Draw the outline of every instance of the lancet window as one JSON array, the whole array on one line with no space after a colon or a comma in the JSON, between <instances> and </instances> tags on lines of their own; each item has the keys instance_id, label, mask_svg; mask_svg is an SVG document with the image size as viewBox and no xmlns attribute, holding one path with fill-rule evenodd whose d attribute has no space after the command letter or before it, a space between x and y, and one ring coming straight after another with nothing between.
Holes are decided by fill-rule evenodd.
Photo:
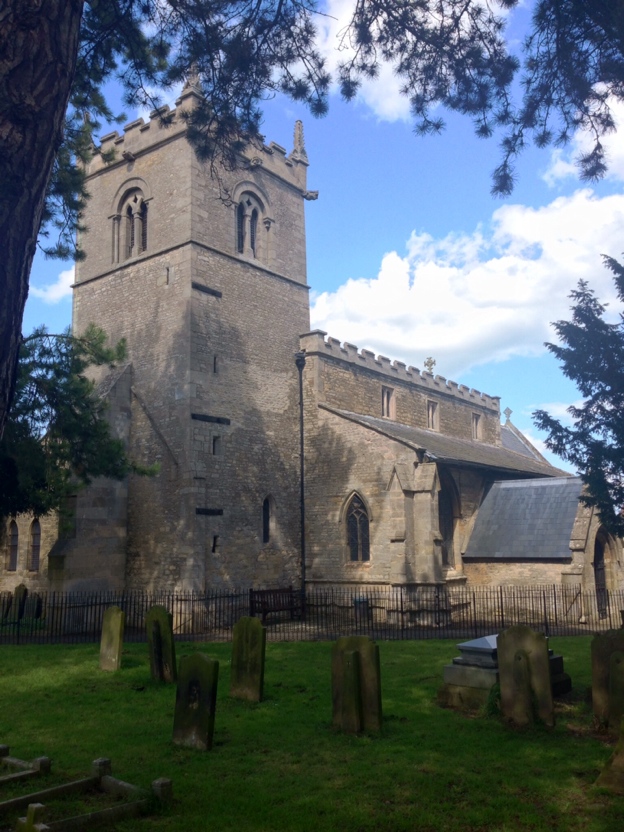
<instances>
[{"instance_id":1,"label":"lancet window","mask_svg":"<svg viewBox=\"0 0 624 832\"><path fill-rule=\"evenodd\" d=\"M9 528L9 545L7 567L7 571L16 571L17 567L18 558L19 536L19 532L17 524L14 520L11 520Z\"/></svg>"},{"instance_id":2,"label":"lancet window","mask_svg":"<svg viewBox=\"0 0 624 832\"><path fill-rule=\"evenodd\" d=\"M351 499L347 508L346 517L347 541L350 561L355 562L369 562L370 556L369 517L366 507L360 497L356 493Z\"/></svg>"},{"instance_id":3,"label":"lancet window","mask_svg":"<svg viewBox=\"0 0 624 832\"><path fill-rule=\"evenodd\" d=\"M30 537L28 559L28 567L29 571L39 571L40 559L41 529L39 520L36 519L32 521L30 529Z\"/></svg>"},{"instance_id":4,"label":"lancet window","mask_svg":"<svg viewBox=\"0 0 624 832\"><path fill-rule=\"evenodd\" d=\"M268 242L266 238L270 229L271 221L264 216L264 207L258 198L250 192L244 192L241 197L236 207L236 251L251 258L267 261Z\"/></svg>"},{"instance_id":5,"label":"lancet window","mask_svg":"<svg viewBox=\"0 0 624 832\"><path fill-rule=\"evenodd\" d=\"M113 218L112 261L114 263L129 259L146 251L148 246L148 205L141 190L136 188L126 193L121 203L119 211Z\"/></svg>"}]
</instances>

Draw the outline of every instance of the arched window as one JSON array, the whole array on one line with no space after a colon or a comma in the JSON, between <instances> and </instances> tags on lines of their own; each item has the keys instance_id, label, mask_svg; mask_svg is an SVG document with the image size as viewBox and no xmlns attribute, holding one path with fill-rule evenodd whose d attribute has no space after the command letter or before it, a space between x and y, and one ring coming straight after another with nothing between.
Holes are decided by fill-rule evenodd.
<instances>
[{"instance_id":1,"label":"arched window","mask_svg":"<svg viewBox=\"0 0 624 832\"><path fill-rule=\"evenodd\" d=\"M267 262L269 247L269 234L272 222L265 214L265 208L259 197L248 191L243 191L236 206L236 238L235 243L237 252L251 258Z\"/></svg>"},{"instance_id":2,"label":"arched window","mask_svg":"<svg viewBox=\"0 0 624 832\"><path fill-rule=\"evenodd\" d=\"M7 571L16 571L18 559L19 533L17 523L13 520L11 520L9 528L9 543L7 567Z\"/></svg>"},{"instance_id":3,"label":"arched window","mask_svg":"<svg viewBox=\"0 0 624 832\"><path fill-rule=\"evenodd\" d=\"M29 550L28 561L28 570L36 572L39 571L40 557L41 529L39 521L36 519L31 523L30 532Z\"/></svg>"},{"instance_id":4,"label":"arched window","mask_svg":"<svg viewBox=\"0 0 624 832\"><path fill-rule=\"evenodd\" d=\"M113 218L112 262L114 263L131 258L147 250L148 238L148 205L140 188L133 188L124 195L119 204L118 213Z\"/></svg>"},{"instance_id":5,"label":"arched window","mask_svg":"<svg viewBox=\"0 0 624 832\"><path fill-rule=\"evenodd\" d=\"M347 541L350 560L353 562L368 562L370 558L369 520L368 513L364 504L360 497L356 493L352 498L347 509L346 515Z\"/></svg>"}]
</instances>

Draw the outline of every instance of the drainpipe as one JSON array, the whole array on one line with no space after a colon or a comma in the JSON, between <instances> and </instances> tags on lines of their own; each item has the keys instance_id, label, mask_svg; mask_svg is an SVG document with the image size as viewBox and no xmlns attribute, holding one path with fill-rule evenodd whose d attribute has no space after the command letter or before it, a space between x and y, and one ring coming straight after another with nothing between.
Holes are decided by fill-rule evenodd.
<instances>
[{"instance_id":1,"label":"drainpipe","mask_svg":"<svg viewBox=\"0 0 624 832\"><path fill-rule=\"evenodd\" d=\"M306 579L305 525L305 469L304 446L304 409L303 386L303 371L306 363L305 352L301 351L295 354L295 361L298 372L299 380L299 415L300 461L300 551L301 573L301 604L302 618L305 618L305 609L306 597L305 593Z\"/></svg>"}]
</instances>

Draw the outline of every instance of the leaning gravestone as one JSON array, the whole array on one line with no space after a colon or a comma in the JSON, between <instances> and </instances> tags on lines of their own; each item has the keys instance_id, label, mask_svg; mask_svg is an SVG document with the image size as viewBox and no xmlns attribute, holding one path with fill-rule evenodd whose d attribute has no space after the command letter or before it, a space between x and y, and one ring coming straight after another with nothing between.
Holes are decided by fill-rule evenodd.
<instances>
[{"instance_id":1,"label":"leaning gravestone","mask_svg":"<svg viewBox=\"0 0 624 832\"><path fill-rule=\"evenodd\" d=\"M332 685L333 727L348 733L356 733L362 730L377 733L381 732L382 712L379 647L372 640L364 636L352 636L338 639L332 650Z\"/></svg>"},{"instance_id":2,"label":"leaning gravestone","mask_svg":"<svg viewBox=\"0 0 624 832\"><path fill-rule=\"evenodd\" d=\"M616 652L624 653L624 629L609 630L594 637L591 644L592 688L592 705L594 714L601 720L606 723L610 722L609 707L609 700L611 657ZM619 723L614 727L619 730Z\"/></svg>"},{"instance_id":3,"label":"leaning gravestone","mask_svg":"<svg viewBox=\"0 0 624 832\"><path fill-rule=\"evenodd\" d=\"M504 716L520 725L531 723L534 715L547 726L554 726L554 712L547 638L543 634L532 631L528 626L518 625L509 628L498 635L497 643L498 663L501 693L501 709Z\"/></svg>"},{"instance_id":4,"label":"leaning gravestone","mask_svg":"<svg viewBox=\"0 0 624 832\"><path fill-rule=\"evenodd\" d=\"M173 616L164 607L156 605L150 608L146 616L146 628L149 651L151 676L154 680L170 683L176 681L177 675L175 649L175 643L173 633Z\"/></svg>"},{"instance_id":5,"label":"leaning gravestone","mask_svg":"<svg viewBox=\"0 0 624 832\"><path fill-rule=\"evenodd\" d=\"M624 795L624 731L620 730L620 736L613 753L609 759L595 782L595 786L607 789L615 794Z\"/></svg>"},{"instance_id":6,"label":"leaning gravestone","mask_svg":"<svg viewBox=\"0 0 624 832\"><path fill-rule=\"evenodd\" d=\"M203 654L196 653L181 660L179 669L174 717L173 740L175 744L200 750L211 750L213 737L219 666L218 661L209 658Z\"/></svg>"},{"instance_id":7,"label":"leaning gravestone","mask_svg":"<svg viewBox=\"0 0 624 832\"><path fill-rule=\"evenodd\" d=\"M101 634L100 655L100 669L104 671L116 671L120 669L123 644L123 639L125 619L125 612L115 605L106 609L104 614Z\"/></svg>"},{"instance_id":8,"label":"leaning gravestone","mask_svg":"<svg viewBox=\"0 0 624 832\"><path fill-rule=\"evenodd\" d=\"M257 618L244 616L234 625L232 647L230 696L253 702L261 702L263 693L266 641L266 629Z\"/></svg>"}]
</instances>

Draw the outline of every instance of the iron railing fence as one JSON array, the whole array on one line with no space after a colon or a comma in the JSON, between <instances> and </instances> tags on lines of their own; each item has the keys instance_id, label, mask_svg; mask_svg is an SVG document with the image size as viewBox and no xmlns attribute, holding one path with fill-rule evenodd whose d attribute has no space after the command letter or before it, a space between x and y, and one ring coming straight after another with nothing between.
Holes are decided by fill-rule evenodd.
<instances>
[{"instance_id":1,"label":"iron railing fence","mask_svg":"<svg viewBox=\"0 0 624 832\"><path fill-rule=\"evenodd\" d=\"M620 610L624 610L624 591L582 591L580 586L485 587L459 586L381 587L353 587L333 586L308 588L304 601L294 590L291 608L264 612L269 640L280 641L332 640L342 636L360 634L376 639L473 638L498 632L514 624L526 624L550 636L590 634L622 626ZM0 592L0 643L63 643L99 641L104 611L115 604L125 611L125 641L145 641L145 614L156 603L172 612L175 637L180 640L227 641L231 639L233 624L250 611L250 589L189 594L136 591L89 593L38 592L17 598L9 592Z\"/></svg>"}]
</instances>

